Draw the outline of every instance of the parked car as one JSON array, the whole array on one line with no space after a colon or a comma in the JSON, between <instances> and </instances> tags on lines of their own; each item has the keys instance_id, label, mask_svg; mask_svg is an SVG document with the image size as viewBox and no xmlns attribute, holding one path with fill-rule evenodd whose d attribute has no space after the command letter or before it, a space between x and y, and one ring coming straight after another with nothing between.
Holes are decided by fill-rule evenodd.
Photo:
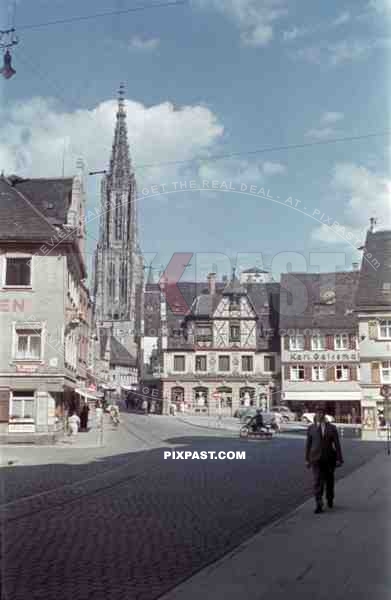
<instances>
[{"instance_id":1,"label":"parked car","mask_svg":"<svg viewBox=\"0 0 391 600\"><path fill-rule=\"evenodd\" d=\"M314 422L315 413L303 413L302 418L301 416L301 421L306 423L311 424ZM334 417L331 416L326 414L325 417L326 421L330 422L331 423L335 422L335 421Z\"/></svg>"},{"instance_id":2,"label":"parked car","mask_svg":"<svg viewBox=\"0 0 391 600\"><path fill-rule=\"evenodd\" d=\"M274 406L276 407L272 407L272 411L275 412L279 413L284 420L285 421L292 422L297 420L297 415L288 408L289 407L283 406Z\"/></svg>"}]
</instances>

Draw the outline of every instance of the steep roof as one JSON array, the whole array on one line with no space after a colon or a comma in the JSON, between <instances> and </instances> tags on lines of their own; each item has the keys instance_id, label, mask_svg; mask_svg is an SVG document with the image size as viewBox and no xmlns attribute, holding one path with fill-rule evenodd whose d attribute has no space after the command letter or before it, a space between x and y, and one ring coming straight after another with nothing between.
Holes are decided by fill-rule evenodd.
<instances>
[{"instance_id":1,"label":"steep roof","mask_svg":"<svg viewBox=\"0 0 391 600\"><path fill-rule=\"evenodd\" d=\"M4 177L0 177L0 239L5 240L41 241L50 239L57 234L56 230L46 217L45 213L40 210L39 206L35 206L34 198L30 198L29 194L24 193L21 182L13 185L11 181Z\"/></svg>"},{"instance_id":2,"label":"steep roof","mask_svg":"<svg viewBox=\"0 0 391 600\"><path fill-rule=\"evenodd\" d=\"M277 353L279 346L278 331L279 283L253 283L242 286L258 316L257 329L257 349ZM223 297L226 284L220 282L216 283L216 292L212 296L208 292L208 284L204 282L182 282L177 285L190 308L191 306L193 318L211 318L216 307ZM167 305L168 349L186 349L191 350L193 346L183 335L183 329L184 315L176 315Z\"/></svg>"},{"instance_id":3,"label":"steep roof","mask_svg":"<svg viewBox=\"0 0 391 600\"><path fill-rule=\"evenodd\" d=\"M330 331L342 329L352 331L355 325L354 300L359 278L359 272L352 271L350 272L318 273L296 273L282 274L281 279L280 304L280 328L284 330L289 329L322 328ZM331 299L330 303L325 302L321 297L327 292L333 292L336 300Z\"/></svg>"},{"instance_id":4,"label":"steep roof","mask_svg":"<svg viewBox=\"0 0 391 600\"><path fill-rule=\"evenodd\" d=\"M386 306L391 308L391 231L382 231L374 232L368 231L365 245L365 249L361 267L359 284L356 297L356 303L357 307L364 307L373 308Z\"/></svg>"},{"instance_id":5,"label":"steep roof","mask_svg":"<svg viewBox=\"0 0 391 600\"><path fill-rule=\"evenodd\" d=\"M110 339L110 364L115 365L122 366L137 367L137 362L136 358L132 356L128 350L113 336Z\"/></svg>"},{"instance_id":6,"label":"steep roof","mask_svg":"<svg viewBox=\"0 0 391 600\"><path fill-rule=\"evenodd\" d=\"M240 284L240 281L234 276L229 282L226 286L223 291L223 295L244 295L246 294L246 290L244 286Z\"/></svg>"},{"instance_id":7,"label":"steep roof","mask_svg":"<svg viewBox=\"0 0 391 600\"><path fill-rule=\"evenodd\" d=\"M21 192L27 197L37 210L41 212L50 223L55 224L65 224L67 220L67 214L71 201L73 182L73 178L57 178L49 179L40 178L36 179L20 179L15 181L14 187Z\"/></svg>"}]
</instances>

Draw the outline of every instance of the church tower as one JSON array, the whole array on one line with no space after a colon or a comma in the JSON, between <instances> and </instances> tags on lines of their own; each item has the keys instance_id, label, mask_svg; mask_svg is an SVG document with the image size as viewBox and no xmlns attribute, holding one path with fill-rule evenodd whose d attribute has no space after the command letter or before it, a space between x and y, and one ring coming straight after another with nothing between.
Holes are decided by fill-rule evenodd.
<instances>
[{"instance_id":1,"label":"church tower","mask_svg":"<svg viewBox=\"0 0 391 600\"><path fill-rule=\"evenodd\" d=\"M128 139L124 93L124 88L122 83L119 92L115 130L109 169L102 182L101 189L101 206L99 240L96 251L95 263L95 323L97 328L109 328L112 334L133 356L137 357L139 334L139 308L142 302L143 280L143 262L138 240L137 217L136 181L130 157Z\"/></svg>"}]
</instances>

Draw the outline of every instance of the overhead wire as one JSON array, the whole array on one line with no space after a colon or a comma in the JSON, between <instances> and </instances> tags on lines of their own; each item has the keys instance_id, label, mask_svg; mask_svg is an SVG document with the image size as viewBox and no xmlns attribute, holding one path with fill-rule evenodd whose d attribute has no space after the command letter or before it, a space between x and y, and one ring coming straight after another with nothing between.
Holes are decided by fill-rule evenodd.
<instances>
[{"instance_id":1,"label":"overhead wire","mask_svg":"<svg viewBox=\"0 0 391 600\"><path fill-rule=\"evenodd\" d=\"M97 13L81 16L83 15L61 19L34 24L19 25L18 30L29 30L46 27L54 26L100 18L104 18L114 16L121 15L159 8L167 8L187 5L190 0L175 0L170 2L164 2L147 5L143 5L136 7L132 7L128 9L116 10L101 13Z\"/></svg>"}]
</instances>

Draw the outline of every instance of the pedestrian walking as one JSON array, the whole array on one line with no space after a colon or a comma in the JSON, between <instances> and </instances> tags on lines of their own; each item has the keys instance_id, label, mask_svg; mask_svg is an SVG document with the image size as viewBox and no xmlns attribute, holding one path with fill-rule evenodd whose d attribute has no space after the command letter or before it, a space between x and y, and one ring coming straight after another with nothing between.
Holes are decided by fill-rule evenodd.
<instances>
[{"instance_id":1,"label":"pedestrian walking","mask_svg":"<svg viewBox=\"0 0 391 600\"><path fill-rule=\"evenodd\" d=\"M71 413L68 419L69 430L72 437L76 436L79 430L80 424L80 419L78 415L74 412L71 412Z\"/></svg>"},{"instance_id":2,"label":"pedestrian walking","mask_svg":"<svg viewBox=\"0 0 391 600\"><path fill-rule=\"evenodd\" d=\"M100 429L102 427L103 421L103 409L101 403L98 401L96 404L96 424L98 429Z\"/></svg>"},{"instance_id":3,"label":"pedestrian walking","mask_svg":"<svg viewBox=\"0 0 391 600\"><path fill-rule=\"evenodd\" d=\"M80 414L80 430L83 431L87 431L88 429L89 408L88 404L89 403L85 402L82 407Z\"/></svg>"},{"instance_id":4,"label":"pedestrian walking","mask_svg":"<svg viewBox=\"0 0 391 600\"><path fill-rule=\"evenodd\" d=\"M146 399L143 399L141 407L144 412L144 414L148 414L148 403Z\"/></svg>"},{"instance_id":5,"label":"pedestrian walking","mask_svg":"<svg viewBox=\"0 0 391 600\"><path fill-rule=\"evenodd\" d=\"M307 436L305 458L308 468L312 467L313 478L314 494L316 503L315 514L323 513L323 495L325 490L329 509L333 507L334 499L335 475L335 469L343 464L343 459L339 436L336 426L330 423L326 422L324 409L318 409L315 416L314 424L310 425L307 432Z\"/></svg>"}]
</instances>

